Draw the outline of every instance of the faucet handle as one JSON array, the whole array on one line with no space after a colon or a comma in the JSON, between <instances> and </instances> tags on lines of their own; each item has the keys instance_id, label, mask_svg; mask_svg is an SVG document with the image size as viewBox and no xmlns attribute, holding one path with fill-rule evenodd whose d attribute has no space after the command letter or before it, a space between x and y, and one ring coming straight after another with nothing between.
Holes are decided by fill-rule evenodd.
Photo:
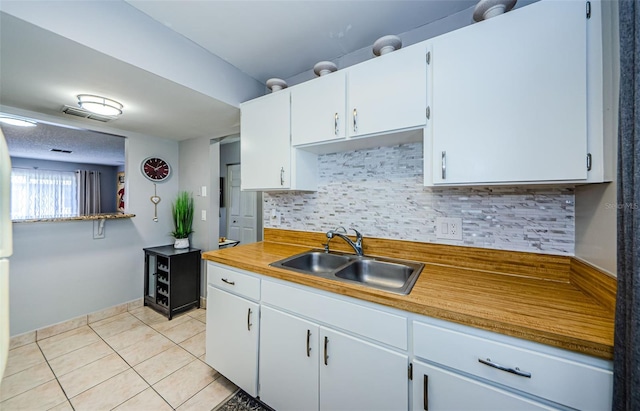
<instances>
[{"instance_id":1,"label":"faucet handle","mask_svg":"<svg viewBox=\"0 0 640 411\"><path fill-rule=\"evenodd\" d=\"M357 242L361 243L363 238L361 233L356 229L352 227L349 228L354 231L356 234L356 236Z\"/></svg>"}]
</instances>

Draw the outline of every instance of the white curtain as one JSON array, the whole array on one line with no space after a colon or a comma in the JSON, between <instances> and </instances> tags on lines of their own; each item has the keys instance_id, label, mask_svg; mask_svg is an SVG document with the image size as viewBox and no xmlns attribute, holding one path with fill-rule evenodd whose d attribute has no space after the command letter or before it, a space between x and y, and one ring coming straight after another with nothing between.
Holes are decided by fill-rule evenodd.
<instances>
[{"instance_id":1,"label":"white curtain","mask_svg":"<svg viewBox=\"0 0 640 411\"><path fill-rule=\"evenodd\" d=\"M78 210L80 215L95 214L101 213L100 180L100 171L78 170L76 172L78 192Z\"/></svg>"},{"instance_id":2,"label":"white curtain","mask_svg":"<svg viewBox=\"0 0 640 411\"><path fill-rule=\"evenodd\" d=\"M69 217L78 216L77 185L74 172L13 168L11 176L11 219L26 219Z\"/></svg>"}]
</instances>

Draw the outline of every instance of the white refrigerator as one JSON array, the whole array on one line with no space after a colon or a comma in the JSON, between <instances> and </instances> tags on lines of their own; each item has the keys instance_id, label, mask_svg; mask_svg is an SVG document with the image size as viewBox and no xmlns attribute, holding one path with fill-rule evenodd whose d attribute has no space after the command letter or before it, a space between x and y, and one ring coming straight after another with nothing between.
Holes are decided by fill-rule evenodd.
<instances>
[{"instance_id":1,"label":"white refrigerator","mask_svg":"<svg viewBox=\"0 0 640 411\"><path fill-rule=\"evenodd\" d=\"M11 204L10 199L11 164L7 144L1 129L0 130L0 382L3 376L6 366L8 354L10 337L9 330L9 258L12 254L12 225L10 213Z\"/></svg>"}]
</instances>

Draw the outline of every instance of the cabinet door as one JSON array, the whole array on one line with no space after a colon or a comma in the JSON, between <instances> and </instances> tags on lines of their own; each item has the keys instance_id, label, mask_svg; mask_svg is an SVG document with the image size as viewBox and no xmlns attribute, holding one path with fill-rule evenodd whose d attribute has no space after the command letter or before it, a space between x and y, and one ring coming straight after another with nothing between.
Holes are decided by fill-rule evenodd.
<instances>
[{"instance_id":1,"label":"cabinet door","mask_svg":"<svg viewBox=\"0 0 640 411\"><path fill-rule=\"evenodd\" d=\"M341 333L321 327L320 332L320 410L399 410L408 409L408 379L407 374L408 360L407 356Z\"/></svg>"},{"instance_id":2,"label":"cabinet door","mask_svg":"<svg viewBox=\"0 0 640 411\"><path fill-rule=\"evenodd\" d=\"M347 120L345 116L346 110L346 77L344 72L336 72L309 81L296 86L291 89L291 125L292 145L296 145L334 140L345 137Z\"/></svg>"},{"instance_id":3,"label":"cabinet door","mask_svg":"<svg viewBox=\"0 0 640 411\"><path fill-rule=\"evenodd\" d=\"M261 317L259 391L260 399L271 407L279 411L317 410L319 405L318 394L318 353L319 327L315 324L271 308L262 306Z\"/></svg>"},{"instance_id":4,"label":"cabinet door","mask_svg":"<svg viewBox=\"0 0 640 411\"><path fill-rule=\"evenodd\" d=\"M549 410L554 409L544 405L484 383L438 367L419 362L413 362L413 387L412 410L447 411L474 410L500 411L523 410Z\"/></svg>"},{"instance_id":5,"label":"cabinet door","mask_svg":"<svg viewBox=\"0 0 640 411\"><path fill-rule=\"evenodd\" d=\"M399 50L376 58L352 67L348 73L348 115L349 119L348 132L350 136L356 136L402 129L424 125L426 121L426 44Z\"/></svg>"},{"instance_id":6,"label":"cabinet door","mask_svg":"<svg viewBox=\"0 0 640 411\"><path fill-rule=\"evenodd\" d=\"M208 285L207 301L206 354L206 362L220 373L251 395L257 397L259 308L258 304Z\"/></svg>"},{"instance_id":7,"label":"cabinet door","mask_svg":"<svg viewBox=\"0 0 640 411\"><path fill-rule=\"evenodd\" d=\"M433 184L492 183L586 179L587 138L586 61L586 22L584 2L575 1L543 1L435 38L432 43L433 104L431 108L432 120L433 152L424 156L432 159Z\"/></svg>"},{"instance_id":8,"label":"cabinet door","mask_svg":"<svg viewBox=\"0 0 640 411\"><path fill-rule=\"evenodd\" d=\"M290 132L290 95L288 90L282 90L278 92L241 104L241 190L252 190L289 188L290 184L291 166Z\"/></svg>"}]
</instances>

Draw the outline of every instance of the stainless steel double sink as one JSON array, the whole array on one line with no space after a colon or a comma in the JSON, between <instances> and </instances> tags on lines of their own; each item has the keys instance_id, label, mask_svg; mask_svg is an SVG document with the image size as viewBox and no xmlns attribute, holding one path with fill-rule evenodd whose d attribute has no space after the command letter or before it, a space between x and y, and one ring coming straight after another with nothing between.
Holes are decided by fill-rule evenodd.
<instances>
[{"instance_id":1,"label":"stainless steel double sink","mask_svg":"<svg viewBox=\"0 0 640 411\"><path fill-rule=\"evenodd\" d=\"M289 270L301 273L348 283L354 283L394 293L406 295L410 292L425 265L411 261L377 257L360 256L335 252L327 252L320 250L312 250L283 259L270 264L270 266Z\"/></svg>"}]
</instances>

